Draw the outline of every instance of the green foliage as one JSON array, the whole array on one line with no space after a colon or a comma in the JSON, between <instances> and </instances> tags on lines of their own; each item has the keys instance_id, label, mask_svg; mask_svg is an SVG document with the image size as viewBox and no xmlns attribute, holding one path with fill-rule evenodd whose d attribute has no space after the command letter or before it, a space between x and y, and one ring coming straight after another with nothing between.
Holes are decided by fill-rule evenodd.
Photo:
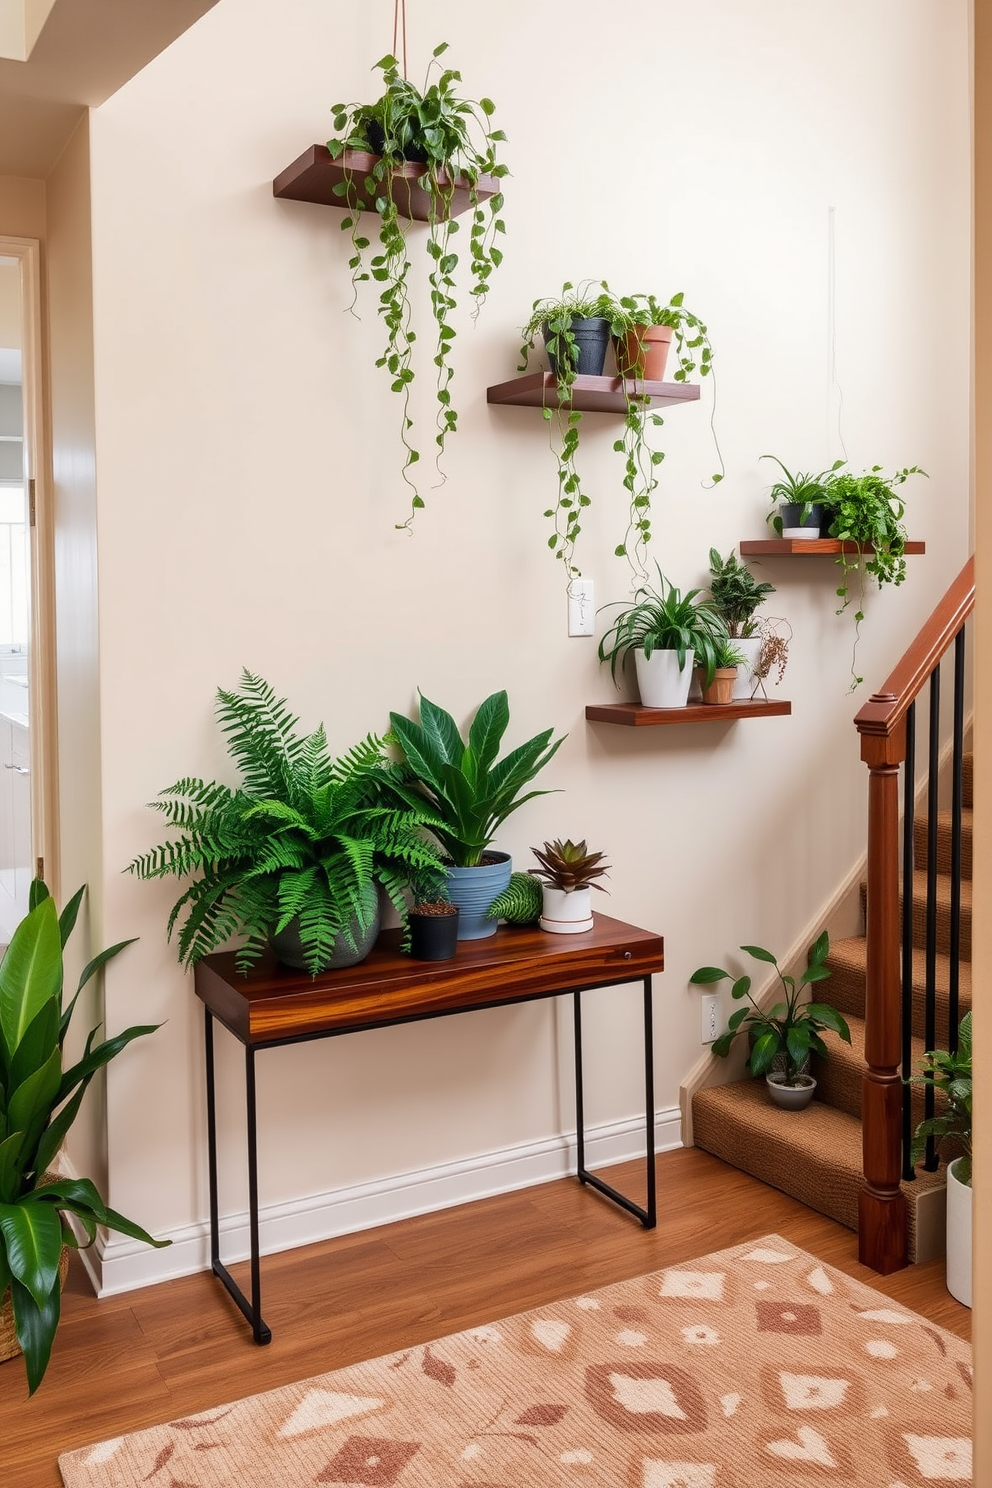
<instances>
[{"instance_id":1,"label":"green foliage","mask_svg":"<svg viewBox=\"0 0 992 1488\"><path fill-rule=\"evenodd\" d=\"M842 468L844 461L838 460L829 468L816 474L805 472L791 473L778 457L766 453L759 458L773 460L779 467L783 475L770 487L769 496L773 505L766 518L780 537L783 531L783 520L777 509L780 505L794 504L801 506L801 521L805 522L809 516L813 505L825 503L835 473Z\"/></svg>"},{"instance_id":2,"label":"green foliage","mask_svg":"<svg viewBox=\"0 0 992 1488\"><path fill-rule=\"evenodd\" d=\"M671 378L684 384L698 367L700 377L712 372L712 349L705 324L684 306L682 291L664 305L651 295L616 296L605 281L586 280L577 286L566 280L560 296L535 300L530 318L522 329L520 371L526 371L530 354L540 333L555 364L557 406L544 408L558 475L557 502L545 512L555 529L547 544L564 566L569 582L581 574L573 558L584 512L592 502L583 489L576 461L579 446L581 413L572 406L572 389L575 381L576 343L571 327L576 318L599 317L607 319L614 339L641 325L658 324L672 326L677 367ZM623 463L623 485L628 497L627 524L622 541L615 546L615 556L627 558L636 580L646 579L645 553L651 538L651 497L658 484L657 470L664 458L664 452L650 447L648 429L665 423L630 376L622 381L626 404L622 434L613 444ZM722 479L722 470L711 478L715 483Z\"/></svg>"},{"instance_id":3,"label":"green foliage","mask_svg":"<svg viewBox=\"0 0 992 1488\"><path fill-rule=\"evenodd\" d=\"M732 995L735 1000L747 999L749 1005L736 1010L729 1019L728 1032L712 1043L713 1053L726 1057L739 1033L746 1033L750 1040L749 1068L754 1075L768 1074L777 1058L784 1062L785 1084L796 1085L812 1053L828 1058L828 1050L820 1035L824 1030L833 1031L850 1044L850 1031L844 1018L831 1005L820 1002L800 1002L800 994L804 987L826 979L831 975L826 965L829 948L828 934L824 931L809 950L807 969L798 980L782 973L773 954L758 946L740 946L741 950L760 962L773 966L786 996L767 1010L760 1007L751 994L751 976L734 977L733 973L714 967L701 967L689 978L692 984L709 985L729 977L733 982Z\"/></svg>"},{"instance_id":4,"label":"green foliage","mask_svg":"<svg viewBox=\"0 0 992 1488\"><path fill-rule=\"evenodd\" d=\"M723 618L731 639L752 637L757 630L757 623L753 618L756 610L764 603L767 596L775 592L775 587L767 582L758 582L747 565L742 562L733 551L724 560L715 548L711 548L709 555L711 579L710 589L712 601Z\"/></svg>"},{"instance_id":5,"label":"green foliage","mask_svg":"<svg viewBox=\"0 0 992 1488\"><path fill-rule=\"evenodd\" d=\"M957 1144L962 1154L956 1173L962 1182L971 1185L972 1152L972 1015L969 1011L960 1022L957 1049L954 1053L942 1050L926 1051L923 1072L911 1078L911 1082L929 1086L943 1095L945 1104L941 1111L917 1125L910 1155L914 1165L923 1156L929 1138L934 1138L938 1148L948 1139Z\"/></svg>"},{"instance_id":6,"label":"green foliage","mask_svg":"<svg viewBox=\"0 0 992 1488\"><path fill-rule=\"evenodd\" d=\"M450 390L453 373L450 358L456 333L449 316L456 308L456 275L461 257L453 244L460 223L449 214L457 178L468 183L470 201L468 259L476 315L488 292L490 277L504 257L496 242L505 232L502 192L480 201L477 188L483 175L502 180L508 169L497 160L497 146L506 140L503 131L489 127L494 108L491 99L464 100L455 91L461 73L446 68L431 82L431 72L448 45L435 47L422 91L400 74L398 60L389 54L375 63L386 89L375 103L331 106L338 137L327 142L332 158L339 159L351 150L378 156L365 175L348 171L337 192L348 210L340 226L351 235L352 253L349 264L356 296L359 283L373 280L379 287L378 311L386 328L386 346L375 364L386 369L393 390L402 396L401 435L405 453L402 475L412 490L411 515L402 526L408 527L424 503L410 469L420 458L411 437L410 388L414 380L413 347L415 340L409 299L407 238L395 197L394 168L405 161L420 162L424 168L420 183L431 201L426 248L431 264L429 275L431 307L436 329L433 363L436 368L436 462L443 456L446 438L458 428ZM373 209L379 216L379 252L367 258L370 240L361 233L360 212Z\"/></svg>"},{"instance_id":7,"label":"green foliage","mask_svg":"<svg viewBox=\"0 0 992 1488\"><path fill-rule=\"evenodd\" d=\"M486 912L486 918L505 920L509 924L526 925L535 924L541 916L543 905L543 894L540 884L534 875L526 872L513 872L507 887L492 903Z\"/></svg>"},{"instance_id":8,"label":"green foliage","mask_svg":"<svg viewBox=\"0 0 992 1488\"><path fill-rule=\"evenodd\" d=\"M294 731L298 721L265 681L245 670L239 692L218 690L217 716L243 780L238 788L188 777L165 789L153 805L179 834L129 864L129 871L144 879L195 876L171 910L168 937L180 921L178 945L180 963L191 966L239 932L245 939L237 953L237 966L244 971L257 960L272 936L296 919L308 968L315 977L328 960L339 936L354 950L356 929L366 931L376 910L375 885L383 886L406 928L406 889L413 885L419 897L433 897L444 885L445 873L436 849L423 834L436 823L424 800L406 784L402 769L388 760L383 741L371 734L338 760L330 759L323 725L302 738Z\"/></svg>"},{"instance_id":9,"label":"green foliage","mask_svg":"<svg viewBox=\"0 0 992 1488\"><path fill-rule=\"evenodd\" d=\"M622 610L600 642L598 652L600 661L609 661L612 679L618 686L617 669L623 670L631 652L642 651L647 658L656 650L675 650L678 656L680 670L684 670L688 649L694 651L694 664L702 669L707 686L711 682L717 665L717 649L728 640L726 625L712 601L698 598L702 591L697 588L683 593L667 580L656 563L659 580L658 590L645 582L636 590L633 603Z\"/></svg>"},{"instance_id":10,"label":"green foliage","mask_svg":"<svg viewBox=\"0 0 992 1488\"><path fill-rule=\"evenodd\" d=\"M100 1224L154 1246L164 1245L105 1204L91 1181L83 1179L46 1181L46 1171L54 1161L93 1077L134 1039L154 1031L154 1026L135 1026L96 1044L97 1027L89 1032L81 1059L66 1069L63 1065L63 1046L80 993L96 972L133 941L122 941L97 954L84 969L72 999L63 1006L63 949L74 925L84 890L80 889L59 917L46 885L37 879L32 886L29 912L15 930L0 967L0 1300L10 1290L17 1336L24 1355L30 1394L35 1392L45 1373L60 1315L59 1261L63 1245L80 1247L66 1216L76 1216L90 1245Z\"/></svg>"},{"instance_id":11,"label":"green foliage","mask_svg":"<svg viewBox=\"0 0 992 1488\"><path fill-rule=\"evenodd\" d=\"M585 839L577 844L568 839L564 841L557 839L553 843L545 842L543 849L531 848L541 865L532 874L550 886L568 893L589 886L603 891L603 886L595 880L609 872L610 866L602 862L603 852L588 852Z\"/></svg>"},{"instance_id":12,"label":"green foliage","mask_svg":"<svg viewBox=\"0 0 992 1488\"><path fill-rule=\"evenodd\" d=\"M744 664L746 659L744 655L738 648L734 646L732 640L719 642L716 648L715 655L715 667L719 670L735 669Z\"/></svg>"},{"instance_id":13,"label":"green foliage","mask_svg":"<svg viewBox=\"0 0 992 1488\"><path fill-rule=\"evenodd\" d=\"M555 754L565 736L552 741L552 728L542 732L498 759L500 745L509 722L508 694L501 690L485 699L476 712L467 740L463 740L452 715L420 694L419 723L394 712L390 714L391 734L402 750L408 766L407 780L414 782L429 802L430 828L456 867L477 865L500 824L529 799L549 792L537 790L519 794Z\"/></svg>"}]
</instances>

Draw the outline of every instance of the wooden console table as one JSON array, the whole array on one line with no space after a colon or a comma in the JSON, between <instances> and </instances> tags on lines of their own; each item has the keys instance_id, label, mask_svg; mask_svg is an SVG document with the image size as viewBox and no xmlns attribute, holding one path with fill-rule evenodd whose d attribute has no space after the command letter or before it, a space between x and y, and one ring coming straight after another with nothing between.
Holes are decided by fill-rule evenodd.
<instances>
[{"instance_id":1,"label":"wooden console table","mask_svg":"<svg viewBox=\"0 0 992 1488\"><path fill-rule=\"evenodd\" d=\"M656 1223L652 1007L652 974L664 970L662 937L598 914L591 932L562 936L527 928L502 928L489 939L459 942L456 958L443 962L417 962L399 951L399 930L384 931L371 955L359 965L311 978L271 960L260 962L245 977L236 971L233 952L207 956L195 968L195 990L205 1009L205 1066L207 1095L211 1266L250 1323L256 1344L268 1344L272 1334L261 1315L255 1068L255 1053L261 1049L573 993L578 1177L653 1229ZM642 1208L585 1169L582 1065L581 992L639 980L643 982L643 1041L646 1125L646 1206ZM218 1020L245 1048L251 1298L246 1297L220 1258L213 1021Z\"/></svg>"}]
</instances>

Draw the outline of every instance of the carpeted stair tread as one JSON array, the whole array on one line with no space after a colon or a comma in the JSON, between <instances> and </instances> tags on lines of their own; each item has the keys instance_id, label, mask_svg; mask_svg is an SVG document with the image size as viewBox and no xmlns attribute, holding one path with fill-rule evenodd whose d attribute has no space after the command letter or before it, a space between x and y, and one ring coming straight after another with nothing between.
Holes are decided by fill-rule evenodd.
<instances>
[{"instance_id":1,"label":"carpeted stair tread","mask_svg":"<svg viewBox=\"0 0 992 1488\"><path fill-rule=\"evenodd\" d=\"M855 1231L858 1227L858 1196L863 1186L861 1123L854 1117L815 1099L804 1112L784 1112L770 1102L764 1080L746 1080L697 1092L693 1099L693 1138L695 1145ZM932 1175L919 1170L917 1180L902 1185L909 1206L910 1257L915 1256L915 1200L920 1191L945 1184L943 1169Z\"/></svg>"},{"instance_id":2,"label":"carpeted stair tread","mask_svg":"<svg viewBox=\"0 0 992 1488\"><path fill-rule=\"evenodd\" d=\"M817 1080L816 1098L861 1120L862 1079L866 1069L865 1052L865 1022L863 1018L846 1015L852 1039L849 1045L837 1035L829 1032L823 1034L824 1041L830 1052L829 1058L825 1060L814 1057L811 1072ZM913 1121L915 1126L924 1117L924 1097L922 1087L913 1086ZM922 1067L925 1046L923 1038L913 1038L912 1067L915 1072Z\"/></svg>"},{"instance_id":3,"label":"carpeted stair tread","mask_svg":"<svg viewBox=\"0 0 992 1488\"><path fill-rule=\"evenodd\" d=\"M973 774L974 756L970 752L963 755L962 765L963 806L973 809Z\"/></svg>"},{"instance_id":4,"label":"carpeted stair tread","mask_svg":"<svg viewBox=\"0 0 992 1488\"><path fill-rule=\"evenodd\" d=\"M938 872L950 874L952 865L952 814L949 810L939 812L937 817L936 856ZM973 823L973 811L965 807L962 813L961 852L961 864L963 877L970 879L972 875ZM914 848L915 866L920 869L926 868L928 845L928 822L926 818L917 818L914 822Z\"/></svg>"},{"instance_id":5,"label":"carpeted stair tread","mask_svg":"<svg viewBox=\"0 0 992 1488\"><path fill-rule=\"evenodd\" d=\"M823 986L822 996L847 1017L863 1017L865 1007L866 944L863 936L835 941L831 946L828 964L833 975ZM935 967L938 1043L946 1047L947 1015L947 1002L951 962L946 954L938 954ZM926 965L925 950L917 948L913 953L913 999L914 1035L924 1036L924 996ZM971 1008L972 971L970 962L962 961L959 967L959 1003L961 1016Z\"/></svg>"},{"instance_id":6,"label":"carpeted stair tread","mask_svg":"<svg viewBox=\"0 0 992 1488\"><path fill-rule=\"evenodd\" d=\"M938 953L947 954L950 946L950 905L951 883L949 875L940 874L936 881L936 942ZM920 948L926 945L926 930L927 875L925 870L917 869L913 875L912 895L913 943ZM966 961L971 958L971 931L972 885L969 879L962 879L961 888L960 953ZM866 883L861 884L862 913L865 912L867 892Z\"/></svg>"}]
</instances>

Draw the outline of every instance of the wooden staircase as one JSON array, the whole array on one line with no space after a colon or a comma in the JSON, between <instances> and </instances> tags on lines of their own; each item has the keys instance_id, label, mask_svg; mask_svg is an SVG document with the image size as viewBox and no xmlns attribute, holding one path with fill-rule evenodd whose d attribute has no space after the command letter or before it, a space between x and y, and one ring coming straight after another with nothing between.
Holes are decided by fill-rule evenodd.
<instances>
[{"instance_id":1,"label":"wooden staircase","mask_svg":"<svg viewBox=\"0 0 992 1488\"><path fill-rule=\"evenodd\" d=\"M867 947L864 935L835 942L828 959L832 977L816 993L842 1011L851 1029L851 1046L830 1033L823 1036L831 1052L829 1060L816 1060L812 1072L818 1081L815 1102L803 1113L785 1113L770 1103L763 1080L746 1080L697 1092L692 1100L693 1144L857 1231L858 1197L863 1186L861 1106L865 1071L865 1020L867 977ZM914 834L915 871L913 890L913 1068L920 1068L924 1049L927 822L917 819ZM938 821L938 889L936 990L938 1047L947 1047L948 1026L950 814L941 812ZM965 756L963 780L960 1011L961 1016L971 1007L971 964L972 756ZM916 1180L901 1184L907 1199L909 1259L917 1259L917 1199L920 1193L944 1184L943 1171L931 1175L919 1167ZM914 1092L914 1124L923 1117L922 1091Z\"/></svg>"}]
</instances>

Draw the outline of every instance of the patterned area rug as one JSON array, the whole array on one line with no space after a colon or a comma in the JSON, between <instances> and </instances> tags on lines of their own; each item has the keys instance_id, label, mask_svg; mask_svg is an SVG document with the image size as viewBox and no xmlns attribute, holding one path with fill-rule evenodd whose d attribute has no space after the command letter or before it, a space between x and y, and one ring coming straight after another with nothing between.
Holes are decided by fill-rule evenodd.
<instances>
[{"instance_id":1,"label":"patterned area rug","mask_svg":"<svg viewBox=\"0 0 992 1488\"><path fill-rule=\"evenodd\" d=\"M694 1261L63 1456L59 1462L67 1488L254 1488L319 1484L388 1488L735 1488L809 1488L855 1484L866 1488L917 1488L971 1483L971 1372L969 1345L774 1235Z\"/></svg>"}]
</instances>

